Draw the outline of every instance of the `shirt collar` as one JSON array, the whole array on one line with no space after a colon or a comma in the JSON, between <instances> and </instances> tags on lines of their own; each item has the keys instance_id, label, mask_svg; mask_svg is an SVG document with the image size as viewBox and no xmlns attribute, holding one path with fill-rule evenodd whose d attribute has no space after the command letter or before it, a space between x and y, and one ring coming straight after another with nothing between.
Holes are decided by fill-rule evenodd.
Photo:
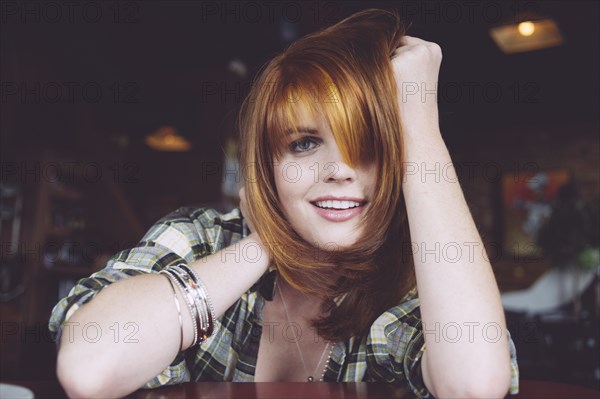
<instances>
[{"instance_id":1,"label":"shirt collar","mask_svg":"<svg viewBox=\"0 0 600 399\"><path fill-rule=\"evenodd\" d=\"M277 277L277 272L275 267L272 263L268 269L255 284L251 287L251 291L258 291L264 299L269 301L273 300L275 293ZM342 303L347 294L342 295L333 299L337 307Z\"/></svg>"},{"instance_id":2,"label":"shirt collar","mask_svg":"<svg viewBox=\"0 0 600 399\"><path fill-rule=\"evenodd\" d=\"M252 291L258 291L264 299L269 301L273 300L276 286L277 272L273 263L271 263L268 269L250 289ZM242 239L251 233L245 220L242 216ZM345 298L347 294L344 294L334 299L336 306L339 306ZM238 209L241 217L241 210Z\"/></svg>"},{"instance_id":3,"label":"shirt collar","mask_svg":"<svg viewBox=\"0 0 600 399\"><path fill-rule=\"evenodd\" d=\"M252 288L258 291L264 299L269 301L273 300L274 296L275 285L277 274L275 266L271 264L268 269L254 285Z\"/></svg>"}]
</instances>

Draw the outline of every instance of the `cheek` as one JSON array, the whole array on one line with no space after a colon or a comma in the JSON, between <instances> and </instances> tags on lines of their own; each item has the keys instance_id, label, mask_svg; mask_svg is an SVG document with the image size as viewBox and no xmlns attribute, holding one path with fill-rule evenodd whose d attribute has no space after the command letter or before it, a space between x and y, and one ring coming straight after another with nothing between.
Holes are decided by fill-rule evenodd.
<instances>
[{"instance_id":1,"label":"cheek","mask_svg":"<svg viewBox=\"0 0 600 399\"><path fill-rule=\"evenodd\" d=\"M287 209L300 205L300 202L304 200L313 180L312 171L307 167L297 162L285 162L278 165L274 168L276 188L278 195L283 207Z\"/></svg>"},{"instance_id":2,"label":"cheek","mask_svg":"<svg viewBox=\"0 0 600 399\"><path fill-rule=\"evenodd\" d=\"M290 206L295 196L295 186L293 183L295 179L290 179L290 174L294 174L296 173L295 169L284 164L275 168L275 180L277 193L282 205L284 209L289 209Z\"/></svg>"},{"instance_id":3,"label":"cheek","mask_svg":"<svg viewBox=\"0 0 600 399\"><path fill-rule=\"evenodd\" d=\"M364 178L366 191L368 192L369 196L372 196L375 192L375 191L377 184L377 172L375 167L373 165L365 174L365 180Z\"/></svg>"}]
</instances>

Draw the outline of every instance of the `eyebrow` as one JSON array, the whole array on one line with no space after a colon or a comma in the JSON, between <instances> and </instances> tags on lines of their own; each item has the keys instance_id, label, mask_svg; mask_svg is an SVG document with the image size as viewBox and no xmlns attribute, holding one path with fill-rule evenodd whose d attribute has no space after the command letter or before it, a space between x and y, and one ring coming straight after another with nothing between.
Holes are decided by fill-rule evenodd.
<instances>
[{"instance_id":1,"label":"eyebrow","mask_svg":"<svg viewBox=\"0 0 600 399\"><path fill-rule=\"evenodd\" d=\"M318 129L309 127L299 126L297 127L296 128L297 132L301 133L305 133L314 135L318 135L320 134ZM286 132L289 136L295 132L290 128L286 130Z\"/></svg>"}]
</instances>

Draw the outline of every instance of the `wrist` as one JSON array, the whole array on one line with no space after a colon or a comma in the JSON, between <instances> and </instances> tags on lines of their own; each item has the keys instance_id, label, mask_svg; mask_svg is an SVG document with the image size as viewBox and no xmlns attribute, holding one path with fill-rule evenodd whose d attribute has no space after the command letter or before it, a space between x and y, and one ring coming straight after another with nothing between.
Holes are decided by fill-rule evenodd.
<instances>
[{"instance_id":1,"label":"wrist","mask_svg":"<svg viewBox=\"0 0 600 399\"><path fill-rule=\"evenodd\" d=\"M435 136L440 134L439 119L439 113L437 108L437 104L421 104L418 107L407 105L403 108L401 104L400 118L404 135L408 136L421 137L426 134L428 135Z\"/></svg>"},{"instance_id":2,"label":"wrist","mask_svg":"<svg viewBox=\"0 0 600 399\"><path fill-rule=\"evenodd\" d=\"M268 247L262 240L259 235L255 232L251 232L247 237L241 240L246 242L242 245L247 245L252 246L257 248L257 253L255 253L253 248L252 252L248 252L248 254L252 253L254 255L248 255L251 257L255 257L256 261L260 263L264 270L267 270L271 262L271 254Z\"/></svg>"}]
</instances>

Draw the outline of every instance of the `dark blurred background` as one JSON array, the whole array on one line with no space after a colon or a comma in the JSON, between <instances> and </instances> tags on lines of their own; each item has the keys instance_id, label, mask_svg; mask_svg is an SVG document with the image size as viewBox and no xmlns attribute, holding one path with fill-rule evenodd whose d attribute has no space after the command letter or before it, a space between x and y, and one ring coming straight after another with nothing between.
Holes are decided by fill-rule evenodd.
<instances>
[{"instance_id":1,"label":"dark blurred background","mask_svg":"<svg viewBox=\"0 0 600 399\"><path fill-rule=\"evenodd\" d=\"M106 257L135 244L149 227L161 217L182 205L207 206L223 210L235 205L235 177L235 155L237 111L260 67L294 40L366 8L397 9L410 25L408 34L440 44L444 54L438 88L441 130L455 162L461 166L461 184L487 248L502 292L527 290L542 276L567 264L580 271L575 257L591 247L591 259L582 274L595 270L598 244L593 236L584 248L566 248L572 257L556 258L540 244L527 251L503 251L514 226L515 211L507 205L507 181L516 176L542 176L552 182L564 182L565 174L577 194L577 204L597 204L600 195L598 115L598 31L599 9L596 1L497 1L477 2L411 1L203 2L181 1L52 2L34 1L1 1L0 115L2 206L2 379L41 379L53 377L54 347L46 331L50 311L59 298L65 296L76 280L104 266ZM557 310L552 321L519 310L507 315L520 358L521 378L561 381L598 388L600 372L598 361L598 275L576 295L577 300ZM490 35L493 28L537 20L552 20L563 38L559 45L506 54ZM547 209L556 210L556 189L542 199ZM598 228L594 218L572 227L585 229ZM183 141L182 151L165 151ZM539 224L551 218L544 212Z\"/></svg>"}]
</instances>

